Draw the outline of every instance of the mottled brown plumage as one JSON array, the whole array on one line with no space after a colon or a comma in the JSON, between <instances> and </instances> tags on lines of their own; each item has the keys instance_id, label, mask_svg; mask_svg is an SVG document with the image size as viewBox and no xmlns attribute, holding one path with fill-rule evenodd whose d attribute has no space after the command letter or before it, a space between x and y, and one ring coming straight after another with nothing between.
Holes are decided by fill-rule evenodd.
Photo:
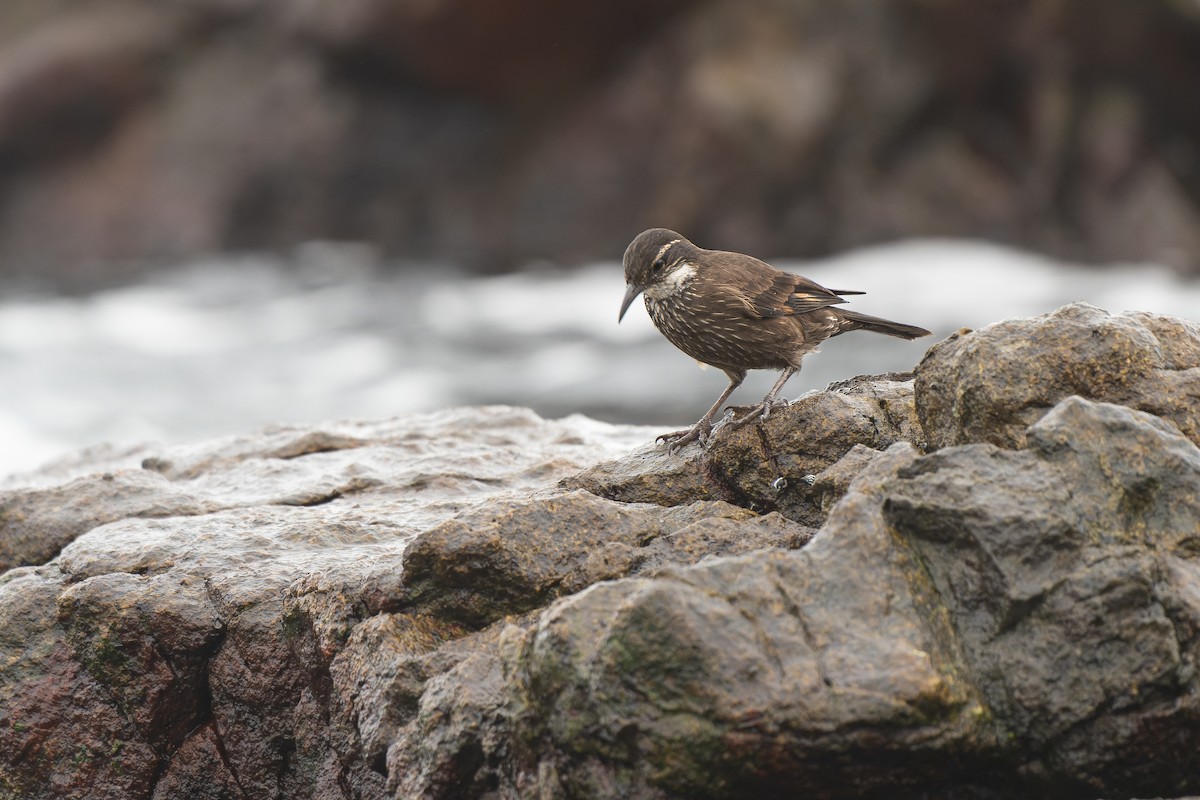
<instances>
[{"instance_id":1,"label":"mottled brown plumage","mask_svg":"<svg viewBox=\"0 0 1200 800\"><path fill-rule=\"evenodd\" d=\"M731 382L713 406L692 428L658 436L675 448L699 439L705 441L712 429L712 418L752 368L782 370L782 375L762 402L731 423L736 427L767 416L780 389L800 367L803 356L830 337L854 330L866 330L907 339L930 335L925 329L834 307L848 302L841 296L862 292L828 289L805 278L778 269L746 254L701 249L676 232L659 228L639 233L624 253L624 267L627 289L618 320L638 295L644 295L645 307L657 327L676 347L699 361L723 369Z\"/></svg>"}]
</instances>

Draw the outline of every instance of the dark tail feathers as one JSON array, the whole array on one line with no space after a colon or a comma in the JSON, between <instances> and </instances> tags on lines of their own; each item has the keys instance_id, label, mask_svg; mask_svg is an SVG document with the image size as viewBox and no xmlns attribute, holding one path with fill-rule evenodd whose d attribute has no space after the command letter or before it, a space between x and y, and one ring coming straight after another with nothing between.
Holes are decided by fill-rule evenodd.
<instances>
[{"instance_id":1,"label":"dark tail feathers","mask_svg":"<svg viewBox=\"0 0 1200 800\"><path fill-rule=\"evenodd\" d=\"M838 313L845 321L840 332L855 330L864 330L910 340L930 335L932 333L925 329L847 310L837 309Z\"/></svg>"}]
</instances>

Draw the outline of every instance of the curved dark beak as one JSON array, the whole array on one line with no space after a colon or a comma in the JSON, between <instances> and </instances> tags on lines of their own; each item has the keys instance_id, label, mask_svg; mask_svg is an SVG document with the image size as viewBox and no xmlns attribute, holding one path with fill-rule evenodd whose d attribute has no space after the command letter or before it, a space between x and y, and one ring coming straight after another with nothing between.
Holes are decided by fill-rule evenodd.
<instances>
[{"instance_id":1,"label":"curved dark beak","mask_svg":"<svg viewBox=\"0 0 1200 800\"><path fill-rule=\"evenodd\" d=\"M622 320L624 315L631 304L643 291L643 287L631 285L627 285L627 289L619 312L618 323Z\"/></svg>"}]
</instances>

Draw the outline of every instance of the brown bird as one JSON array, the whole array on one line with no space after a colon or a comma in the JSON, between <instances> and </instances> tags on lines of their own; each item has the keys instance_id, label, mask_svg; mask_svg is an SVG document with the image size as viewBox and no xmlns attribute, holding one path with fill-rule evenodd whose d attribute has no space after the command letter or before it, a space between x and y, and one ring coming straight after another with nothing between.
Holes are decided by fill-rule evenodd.
<instances>
[{"instance_id":1,"label":"brown bird","mask_svg":"<svg viewBox=\"0 0 1200 800\"><path fill-rule=\"evenodd\" d=\"M674 450L696 440L706 442L712 430L712 418L741 383L750 369L782 370L782 374L763 400L730 423L736 428L768 416L775 399L787 380L800 369L803 357L826 339L849 331L865 330L911 340L931 334L926 329L832 307L847 302L842 296L864 292L828 289L803 277L776 268L754 257L737 253L701 249L675 231L657 228L644 231L629 244L623 259L627 289L620 309L619 323L635 298L643 294L646 308L656 327L672 344L698 361L722 369L731 383L694 427L657 436Z\"/></svg>"}]
</instances>

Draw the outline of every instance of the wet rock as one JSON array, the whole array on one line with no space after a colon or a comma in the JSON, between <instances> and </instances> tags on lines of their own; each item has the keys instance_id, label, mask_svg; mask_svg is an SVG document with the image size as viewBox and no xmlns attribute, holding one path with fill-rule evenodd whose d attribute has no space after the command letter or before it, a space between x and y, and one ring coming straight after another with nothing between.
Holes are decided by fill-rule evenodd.
<instances>
[{"instance_id":1,"label":"wet rock","mask_svg":"<svg viewBox=\"0 0 1200 800\"><path fill-rule=\"evenodd\" d=\"M6 796L23 798L96 797L128 798L149 796L159 763L159 754L137 726L122 713L107 690L73 654L62 629L57 624L56 599L62 589L60 580L26 568L6 572L0 579L0 662L5 666L0 671L0 789ZM123 654L111 649L108 654L115 660L123 659Z\"/></svg>"},{"instance_id":2,"label":"wet rock","mask_svg":"<svg viewBox=\"0 0 1200 800\"><path fill-rule=\"evenodd\" d=\"M1200 571L1195 558L1200 519L1200 451L1167 422L1123 407L1068 397L1026 432L1027 450L1014 452L987 445L954 446L900 469L883 506L898 535L915 549L955 630L966 661L988 707L1036 774L1094 794L1171 794L1186 786L1194 791L1200 763L1195 750L1200 629Z\"/></svg>"},{"instance_id":3,"label":"wet rock","mask_svg":"<svg viewBox=\"0 0 1200 800\"><path fill-rule=\"evenodd\" d=\"M879 451L857 444L838 461L814 477L812 485L815 498L822 512L828 514L833 505L847 493L853 480L879 455Z\"/></svg>"},{"instance_id":4,"label":"wet rock","mask_svg":"<svg viewBox=\"0 0 1200 800\"><path fill-rule=\"evenodd\" d=\"M561 480L560 486L567 489L582 489L602 497L624 503L651 503L667 506L680 505L695 501L722 499L722 489L704 473L700 462L690 450L681 457L671 453L665 445L656 442L642 447L616 460L601 463Z\"/></svg>"},{"instance_id":5,"label":"wet rock","mask_svg":"<svg viewBox=\"0 0 1200 800\"><path fill-rule=\"evenodd\" d=\"M912 380L910 375L865 376L832 385L829 391L805 395L762 422L731 432L706 454L705 470L733 496L732 501L760 511L778 510L782 515L808 525L819 525L825 520L819 500L807 478L822 472L859 444L881 451L898 442L907 442L921 448L925 440L916 418Z\"/></svg>"},{"instance_id":6,"label":"wet rock","mask_svg":"<svg viewBox=\"0 0 1200 800\"><path fill-rule=\"evenodd\" d=\"M496 631L490 630L474 635L460 626L417 613L383 613L370 618L355 627L346 644L330 665L338 749L355 781L382 794L387 775L386 754L389 747L416 716L427 682L435 676L447 672L470 654L490 649Z\"/></svg>"},{"instance_id":7,"label":"wet rock","mask_svg":"<svg viewBox=\"0 0 1200 800\"><path fill-rule=\"evenodd\" d=\"M184 797L200 800L220 800L243 796L235 776L222 756L220 735L210 721L201 729L193 733L172 758L165 772L155 785L151 800L173 800Z\"/></svg>"},{"instance_id":8,"label":"wet rock","mask_svg":"<svg viewBox=\"0 0 1200 800\"><path fill-rule=\"evenodd\" d=\"M236 796L381 797L383 780L367 760L354 760L356 731L347 732L333 708L356 707L348 684L346 700L334 701L330 663L356 625L399 604L403 548L414 536L482 500L526 492L645 440L648 431L581 421L545 422L525 410L495 407L461 410L380 422L276 429L265 434L142 455L151 469L80 478L66 485L7 493L4 541L33 542L56 531L64 549L50 564L7 571L0 579L0 721L0 787L20 798L222 796L222 787L237 786ZM434 622L444 639L463 635L448 623ZM98 457L74 468L112 466ZM116 464L127 465L129 454L115 453Z\"/></svg>"},{"instance_id":9,"label":"wet rock","mask_svg":"<svg viewBox=\"0 0 1200 800\"><path fill-rule=\"evenodd\" d=\"M431 681L410 733L397 738L387 757L397 796L730 798L792 796L796 785L817 787L829 797L1168 796L1195 790L1200 602L1194 552L1200 509L1200 450L1164 421L1123 407L1069 397L1027 432L1028 448L1019 452L982 444L950 447L925 457L899 442L863 467L817 537L800 552L770 550L601 584L558 601L531 623L510 625L494 647Z\"/></svg>"},{"instance_id":10,"label":"wet rock","mask_svg":"<svg viewBox=\"0 0 1200 800\"><path fill-rule=\"evenodd\" d=\"M124 471L94 475L51 488L32 491L0 491L0 572L17 566L41 564L50 559L78 536L96 527L119 519L161 517L200 514L217 510L218 503L178 489L161 477L143 471Z\"/></svg>"},{"instance_id":11,"label":"wet rock","mask_svg":"<svg viewBox=\"0 0 1200 800\"><path fill-rule=\"evenodd\" d=\"M224 638L224 625L210 599L203 581L193 577L161 575L148 577L123 573L111 573L66 586L57 598L58 614L74 658L109 693L121 714L138 729L143 739L166 753L178 748L207 715L207 682L209 662Z\"/></svg>"},{"instance_id":12,"label":"wet rock","mask_svg":"<svg viewBox=\"0 0 1200 800\"><path fill-rule=\"evenodd\" d=\"M1129 406L1168 419L1194 442L1200 443L1200 325L1186 320L1140 312L1113 315L1081 302L1040 317L1004 321L975 332L961 332L932 347L916 370L917 410L932 448L983 441L1003 447L1023 447L1026 429L1064 397L1075 395Z\"/></svg>"},{"instance_id":13,"label":"wet rock","mask_svg":"<svg viewBox=\"0 0 1200 800\"><path fill-rule=\"evenodd\" d=\"M942 617L928 615L927 596L913 592L921 568L893 539L879 503L887 478L918 457L909 445L898 444L863 472L852 495L808 548L792 553L776 550L716 560L646 578L602 583L553 605L524 633L513 632L506 660L508 701L489 696L460 718L498 717L508 736L480 740L470 727L451 722L439 731L458 729L456 744L441 747L452 753L474 742L478 756L465 777L470 782L507 784L513 796L588 797L783 797L797 785L820 786L832 796L858 796L924 781L954 781L995 742L972 686L958 668L954 640ZM397 741L388 758L393 767L428 763L427 734ZM401 773L409 797L427 790L434 782L417 783L412 773ZM499 754L517 753L516 764L497 762ZM892 746L907 753L902 760L886 754Z\"/></svg>"},{"instance_id":14,"label":"wet rock","mask_svg":"<svg viewBox=\"0 0 1200 800\"><path fill-rule=\"evenodd\" d=\"M916 416L912 378L907 373L860 377L831 385L828 391L810 393L772 411L766 421L735 430L718 428L709 447L694 444L673 455L663 446L639 451L616 462L601 464L565 480L562 486L585 489L600 496L627 502L646 502L673 505L693 500L719 499L763 513L774 511L804 525L819 526L825 517L808 477L820 473L859 444L880 451L901 440L923 448L925 438Z\"/></svg>"},{"instance_id":15,"label":"wet rock","mask_svg":"<svg viewBox=\"0 0 1200 800\"><path fill-rule=\"evenodd\" d=\"M799 547L808 541L811 531L775 515L761 516L746 509L719 502L699 502L672 508L626 505L578 491L544 497L497 503L460 515L419 535L405 551L403 567L405 577L404 604L470 627L481 627L509 615L521 614L598 582L675 564L690 563L708 555L730 554L771 547Z\"/></svg>"},{"instance_id":16,"label":"wet rock","mask_svg":"<svg viewBox=\"0 0 1200 800\"><path fill-rule=\"evenodd\" d=\"M387 756L388 790L393 797L452 796L480 797L498 786L493 771L498 761L510 750L507 705L508 684L502 661L493 653L475 653L426 683L416 718L399 740L406 746L390 749Z\"/></svg>"},{"instance_id":17,"label":"wet rock","mask_svg":"<svg viewBox=\"0 0 1200 800\"><path fill-rule=\"evenodd\" d=\"M487 798L785 798L802 786L825 797L973 798L1174 796L1200 790L1200 570L1200 450L1187 434L1197 340L1189 322L1073 306L1044 318L998 326L935 346L914 384L904 376L863 377L804 397L761 422L674 455L647 447L657 430L603 425L579 418L547 422L520 408L479 408L377 422L281 428L195 446L90 454L3 495L2 538L14 553L51 539L58 555L0 576L0 794L26 798L91 797ZM945 382L978 357L997 330L1008 337L987 362L1020 376L1003 358L1023 340L1027 373L990 401L1005 411L958 420L982 438L1004 432L1004 446L976 441L924 450L947 417ZM1091 387L1159 410L1162 415L1074 395L1030 403L1052 374L1054 391Z\"/></svg>"}]
</instances>

